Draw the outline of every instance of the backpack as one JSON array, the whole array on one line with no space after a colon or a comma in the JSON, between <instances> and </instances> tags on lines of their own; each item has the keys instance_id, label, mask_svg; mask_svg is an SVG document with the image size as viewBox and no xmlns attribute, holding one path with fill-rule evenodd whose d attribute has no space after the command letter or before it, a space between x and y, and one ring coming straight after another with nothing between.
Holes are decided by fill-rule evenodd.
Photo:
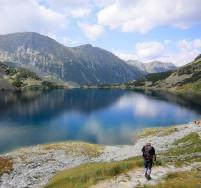
<instances>
[{"instance_id":1,"label":"backpack","mask_svg":"<svg viewBox=\"0 0 201 188\"><path fill-rule=\"evenodd\" d=\"M144 150L143 155L146 160L148 160L152 159L152 146L146 146L148 145L144 146Z\"/></svg>"}]
</instances>

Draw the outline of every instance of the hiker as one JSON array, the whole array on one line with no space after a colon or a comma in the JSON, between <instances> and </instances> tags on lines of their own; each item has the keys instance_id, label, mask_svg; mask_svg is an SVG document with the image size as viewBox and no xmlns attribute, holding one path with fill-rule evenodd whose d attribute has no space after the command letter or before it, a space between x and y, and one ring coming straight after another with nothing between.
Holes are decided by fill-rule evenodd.
<instances>
[{"instance_id":1,"label":"hiker","mask_svg":"<svg viewBox=\"0 0 201 188\"><path fill-rule=\"evenodd\" d=\"M144 145L142 149L144 161L145 173L145 177L149 180L151 180L151 177L150 176L152 167L153 159L154 157L154 161L156 161L156 157L155 150L153 146L151 146L151 141L147 141L146 145L145 146Z\"/></svg>"}]
</instances>

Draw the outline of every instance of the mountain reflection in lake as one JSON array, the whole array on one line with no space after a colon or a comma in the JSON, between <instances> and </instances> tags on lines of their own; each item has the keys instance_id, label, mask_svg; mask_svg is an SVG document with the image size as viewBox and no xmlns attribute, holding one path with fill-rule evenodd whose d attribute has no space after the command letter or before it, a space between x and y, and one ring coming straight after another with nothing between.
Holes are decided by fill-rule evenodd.
<instances>
[{"instance_id":1,"label":"mountain reflection in lake","mask_svg":"<svg viewBox=\"0 0 201 188\"><path fill-rule=\"evenodd\" d=\"M38 144L57 141L70 140L80 140L93 143L112 145L115 144L134 144L134 133L138 130L146 127L157 126L162 126L189 122L194 120L201 116L200 105L194 101L195 97L188 98L160 92L140 91L93 89L68 89L70 90L30 91L0 92L0 152L2 152L21 146Z\"/></svg>"}]
</instances>

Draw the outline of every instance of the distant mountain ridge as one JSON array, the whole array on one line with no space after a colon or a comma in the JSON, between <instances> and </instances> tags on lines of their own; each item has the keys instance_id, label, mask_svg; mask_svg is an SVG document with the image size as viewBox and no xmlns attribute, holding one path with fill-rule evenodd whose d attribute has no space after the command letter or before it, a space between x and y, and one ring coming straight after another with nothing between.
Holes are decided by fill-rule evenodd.
<instances>
[{"instance_id":1,"label":"distant mountain ridge","mask_svg":"<svg viewBox=\"0 0 201 188\"><path fill-rule=\"evenodd\" d=\"M149 63L143 63L139 61L135 60L130 60L125 62L127 63L134 66L143 71L149 73L154 73L163 72L177 68L173 63L168 63L157 61L153 61Z\"/></svg>"},{"instance_id":2,"label":"distant mountain ridge","mask_svg":"<svg viewBox=\"0 0 201 188\"><path fill-rule=\"evenodd\" d=\"M191 62L181 67L179 67L173 70L171 70L164 72L155 73L151 73L135 80L121 84L109 84L91 85L87 85L83 87L90 88L121 88L134 89L151 90L155 91L157 90L166 91L183 94L184 93L192 95L196 94L197 95L201 95L201 54L200 54Z\"/></svg>"},{"instance_id":3,"label":"distant mountain ridge","mask_svg":"<svg viewBox=\"0 0 201 188\"><path fill-rule=\"evenodd\" d=\"M120 87L135 88L151 89L158 90L167 90L172 92L185 93L201 94L201 54L195 58L193 62L187 64L181 67L175 68L177 69L167 71L165 72L157 73L153 73L145 76L134 81L128 82L129 83L125 83Z\"/></svg>"},{"instance_id":4,"label":"distant mountain ridge","mask_svg":"<svg viewBox=\"0 0 201 188\"><path fill-rule=\"evenodd\" d=\"M0 35L0 61L7 62L30 69L35 72L40 73L40 75L45 75L45 74L53 76L66 82L72 82L80 84L121 83L126 82L140 77L145 75L145 73L137 68L127 64L116 56L109 52L100 48L94 47L88 44L73 48L67 47L46 36L41 35L37 33L29 32L24 33L17 33L5 35Z\"/></svg>"}]
</instances>

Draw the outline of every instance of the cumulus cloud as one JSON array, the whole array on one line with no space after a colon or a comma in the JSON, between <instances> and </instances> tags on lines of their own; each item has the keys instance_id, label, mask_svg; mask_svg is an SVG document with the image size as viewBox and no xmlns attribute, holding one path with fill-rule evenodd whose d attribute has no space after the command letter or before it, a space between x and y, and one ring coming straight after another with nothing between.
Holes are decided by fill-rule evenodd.
<instances>
[{"instance_id":1,"label":"cumulus cloud","mask_svg":"<svg viewBox=\"0 0 201 188\"><path fill-rule=\"evenodd\" d=\"M177 44L182 51L189 51L193 49L201 48L201 39L197 39L190 41L186 41L188 40L184 39L180 41L179 40Z\"/></svg>"},{"instance_id":2,"label":"cumulus cloud","mask_svg":"<svg viewBox=\"0 0 201 188\"><path fill-rule=\"evenodd\" d=\"M164 0L159 1L157 0L137 0L133 1L127 0L118 0L114 3L104 8L97 14L98 18L98 23L104 25L109 25L113 29L120 29L124 32L130 32L137 31L143 33L145 33L151 29L159 25L167 25L184 29L197 23L201 23L201 17L200 4L200 0L191 0L193 1L185 0L170 1Z\"/></svg>"},{"instance_id":3,"label":"cumulus cloud","mask_svg":"<svg viewBox=\"0 0 201 188\"><path fill-rule=\"evenodd\" d=\"M78 22L78 26L81 28L85 35L87 37L92 40L94 40L98 38L99 37L104 34L104 30L103 26L97 24L91 25L85 22Z\"/></svg>"},{"instance_id":4,"label":"cumulus cloud","mask_svg":"<svg viewBox=\"0 0 201 188\"><path fill-rule=\"evenodd\" d=\"M75 1L69 0L58 0L60 1L52 0L37 0L37 1L46 6L48 6L52 9L61 12L66 12L70 10L77 9L92 9L96 7L102 8L110 5L116 1L116 0L83 0L73 0Z\"/></svg>"},{"instance_id":5,"label":"cumulus cloud","mask_svg":"<svg viewBox=\"0 0 201 188\"><path fill-rule=\"evenodd\" d=\"M76 18L83 17L83 16L88 14L92 11L91 10L90 8L79 8L77 9L72 9L71 11L71 15Z\"/></svg>"},{"instance_id":6,"label":"cumulus cloud","mask_svg":"<svg viewBox=\"0 0 201 188\"><path fill-rule=\"evenodd\" d=\"M52 9L52 10L60 12L65 12L71 9L75 9L84 8L88 7L89 5L90 0L72 0L74 1L70 0L57 0L59 1L53 0L37 0L39 3L44 2L46 2L44 3Z\"/></svg>"},{"instance_id":7,"label":"cumulus cloud","mask_svg":"<svg viewBox=\"0 0 201 188\"><path fill-rule=\"evenodd\" d=\"M188 40L185 39L177 41L173 43L172 42L173 48L178 48L176 52L171 52L167 50L157 58L157 60L162 61L171 62L178 66L181 66L194 60L197 55L201 54L201 39Z\"/></svg>"},{"instance_id":8,"label":"cumulus cloud","mask_svg":"<svg viewBox=\"0 0 201 188\"><path fill-rule=\"evenodd\" d=\"M151 42L147 42L137 43L135 47L136 53L139 57L146 58L153 58L158 56L163 52L164 48L163 44L159 42L153 41L149 41Z\"/></svg>"},{"instance_id":9,"label":"cumulus cloud","mask_svg":"<svg viewBox=\"0 0 201 188\"><path fill-rule=\"evenodd\" d=\"M102 8L110 5L114 3L116 0L103 0L105 1L101 0L94 0L90 1L94 4L96 5L94 6L101 7Z\"/></svg>"},{"instance_id":10,"label":"cumulus cloud","mask_svg":"<svg viewBox=\"0 0 201 188\"><path fill-rule=\"evenodd\" d=\"M46 0L40 1L42 0L37 0L41 5L42 3L45 7L49 7L51 10L62 13L68 16L72 16L74 18L79 18L89 14L89 13L93 10L94 6L90 1L92 0L73 0L75 1L69 0L58 0L60 1L52 0Z\"/></svg>"},{"instance_id":11,"label":"cumulus cloud","mask_svg":"<svg viewBox=\"0 0 201 188\"><path fill-rule=\"evenodd\" d=\"M63 30L67 28L66 19L65 15L58 13L46 8L43 6L41 6L33 0L1 0L0 3L0 22L1 28L0 32L1 34L5 34L15 32L33 31L47 34L48 33L55 33L58 29Z\"/></svg>"},{"instance_id":12,"label":"cumulus cloud","mask_svg":"<svg viewBox=\"0 0 201 188\"><path fill-rule=\"evenodd\" d=\"M112 54L113 53L121 59L126 61L130 60L134 60L138 59L138 56L137 55L125 52L121 52L114 50L112 50Z\"/></svg>"},{"instance_id":13,"label":"cumulus cloud","mask_svg":"<svg viewBox=\"0 0 201 188\"><path fill-rule=\"evenodd\" d=\"M174 42L169 40L165 40L164 42L151 41L147 42L137 43L135 46L133 53L121 52L116 51L112 50L115 55L124 60L138 60L145 63L150 62L154 60L156 60L164 62L169 62L173 63L177 66L181 66L194 60L197 55L201 54L201 39L197 38L199 39L189 40L184 39L182 40L176 41ZM169 50L169 47L175 49L175 51L174 52Z\"/></svg>"}]
</instances>

